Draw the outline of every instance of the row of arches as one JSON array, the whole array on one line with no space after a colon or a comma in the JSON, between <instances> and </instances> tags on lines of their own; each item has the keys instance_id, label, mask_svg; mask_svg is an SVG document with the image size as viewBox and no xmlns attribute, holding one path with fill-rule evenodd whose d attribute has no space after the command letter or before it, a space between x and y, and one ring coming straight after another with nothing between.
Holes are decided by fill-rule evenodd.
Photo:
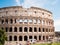
<instances>
[{"instance_id":1,"label":"row of arches","mask_svg":"<svg viewBox=\"0 0 60 45\"><path fill-rule=\"evenodd\" d=\"M53 25L53 21L49 21L38 19L28 19L30 20L26 19L22 20L24 19L8 19L10 20L6 19L2 19L1 22L1 24L7 23L8 25L8 21L11 25L12 24L14 23L12 22L17 23L15 22L24 23L22 22L27 23L31 23L38 24L36 23L40 24L44 24Z\"/></svg>"},{"instance_id":2,"label":"row of arches","mask_svg":"<svg viewBox=\"0 0 60 45\"><path fill-rule=\"evenodd\" d=\"M29 27L23 27L25 28L21 27L17 27L19 28L15 27L14 28L12 27L5 27L5 31L8 32L53 32L54 30L54 29L42 28L38 27L40 28L34 27L35 28ZM3 26L2 29L4 29Z\"/></svg>"},{"instance_id":3,"label":"row of arches","mask_svg":"<svg viewBox=\"0 0 60 45\"><path fill-rule=\"evenodd\" d=\"M28 27L24 27L24 32L28 32ZM31 27L29 27L29 32L33 32L33 28ZM9 29L9 32L12 32L13 30L13 28L11 26ZM19 27L19 32L22 32L23 30L23 28L21 27ZM14 32L17 32L18 28L17 30L17 27L14 27ZM37 32L37 28L35 26L34 28L34 32ZM6 32L8 32L8 27L5 28ZM39 30L41 30L40 27Z\"/></svg>"},{"instance_id":4,"label":"row of arches","mask_svg":"<svg viewBox=\"0 0 60 45\"><path fill-rule=\"evenodd\" d=\"M12 24L14 20L14 23L16 23L16 19L12 20L14 19L8 19L10 20L6 19L4 20L3 18L0 23L2 24L7 23L5 24L11 23Z\"/></svg>"},{"instance_id":5,"label":"row of arches","mask_svg":"<svg viewBox=\"0 0 60 45\"><path fill-rule=\"evenodd\" d=\"M9 41L27 41L31 39L41 40L48 40L48 36L44 36L38 35L40 36L21 36L17 37L17 36L12 37L14 36L9 36ZM38 38L39 39L37 39L37 38Z\"/></svg>"}]
</instances>

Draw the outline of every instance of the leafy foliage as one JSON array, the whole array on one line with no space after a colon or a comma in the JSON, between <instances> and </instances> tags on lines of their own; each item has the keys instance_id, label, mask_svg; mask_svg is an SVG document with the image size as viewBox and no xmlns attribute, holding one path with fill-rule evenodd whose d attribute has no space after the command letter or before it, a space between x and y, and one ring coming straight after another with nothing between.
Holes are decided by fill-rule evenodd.
<instances>
[{"instance_id":1,"label":"leafy foliage","mask_svg":"<svg viewBox=\"0 0 60 45\"><path fill-rule=\"evenodd\" d=\"M4 30L0 29L0 45L4 45L4 44L7 39L6 34Z\"/></svg>"}]
</instances>

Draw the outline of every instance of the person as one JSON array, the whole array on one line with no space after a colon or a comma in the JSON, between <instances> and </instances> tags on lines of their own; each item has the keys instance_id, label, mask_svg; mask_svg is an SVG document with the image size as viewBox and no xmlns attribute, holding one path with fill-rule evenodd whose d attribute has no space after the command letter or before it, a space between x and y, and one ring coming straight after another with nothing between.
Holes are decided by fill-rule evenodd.
<instances>
[{"instance_id":1,"label":"person","mask_svg":"<svg viewBox=\"0 0 60 45\"><path fill-rule=\"evenodd\" d=\"M30 45L30 43L31 42L27 41L27 45Z\"/></svg>"},{"instance_id":2,"label":"person","mask_svg":"<svg viewBox=\"0 0 60 45\"><path fill-rule=\"evenodd\" d=\"M20 45L22 45L21 42Z\"/></svg>"}]
</instances>

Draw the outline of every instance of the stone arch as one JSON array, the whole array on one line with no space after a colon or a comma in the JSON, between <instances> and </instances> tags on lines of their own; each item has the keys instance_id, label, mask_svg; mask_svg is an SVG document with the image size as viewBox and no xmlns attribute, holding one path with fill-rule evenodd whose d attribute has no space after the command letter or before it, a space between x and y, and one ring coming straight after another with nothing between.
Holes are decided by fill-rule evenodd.
<instances>
[{"instance_id":1,"label":"stone arch","mask_svg":"<svg viewBox=\"0 0 60 45\"><path fill-rule=\"evenodd\" d=\"M14 41L17 41L17 36L14 36Z\"/></svg>"},{"instance_id":2,"label":"stone arch","mask_svg":"<svg viewBox=\"0 0 60 45\"><path fill-rule=\"evenodd\" d=\"M9 41L12 41L12 36L9 36Z\"/></svg>"},{"instance_id":3,"label":"stone arch","mask_svg":"<svg viewBox=\"0 0 60 45\"><path fill-rule=\"evenodd\" d=\"M8 19L5 19L5 21L8 25Z\"/></svg>"},{"instance_id":4,"label":"stone arch","mask_svg":"<svg viewBox=\"0 0 60 45\"><path fill-rule=\"evenodd\" d=\"M5 27L5 31L8 32L8 27Z\"/></svg>"},{"instance_id":5,"label":"stone arch","mask_svg":"<svg viewBox=\"0 0 60 45\"><path fill-rule=\"evenodd\" d=\"M29 27L29 32L32 32L32 27Z\"/></svg>"},{"instance_id":6,"label":"stone arch","mask_svg":"<svg viewBox=\"0 0 60 45\"><path fill-rule=\"evenodd\" d=\"M29 36L29 39L32 39L32 36Z\"/></svg>"},{"instance_id":7,"label":"stone arch","mask_svg":"<svg viewBox=\"0 0 60 45\"><path fill-rule=\"evenodd\" d=\"M41 40L41 36L39 34L39 40Z\"/></svg>"},{"instance_id":8,"label":"stone arch","mask_svg":"<svg viewBox=\"0 0 60 45\"><path fill-rule=\"evenodd\" d=\"M28 39L28 37L26 36L24 36L24 41L27 41Z\"/></svg>"},{"instance_id":9,"label":"stone arch","mask_svg":"<svg viewBox=\"0 0 60 45\"><path fill-rule=\"evenodd\" d=\"M19 41L22 41L22 36L19 36Z\"/></svg>"},{"instance_id":10,"label":"stone arch","mask_svg":"<svg viewBox=\"0 0 60 45\"><path fill-rule=\"evenodd\" d=\"M13 20L11 18L10 21L11 25L13 22Z\"/></svg>"},{"instance_id":11,"label":"stone arch","mask_svg":"<svg viewBox=\"0 0 60 45\"><path fill-rule=\"evenodd\" d=\"M14 27L14 32L17 32L17 27Z\"/></svg>"},{"instance_id":12,"label":"stone arch","mask_svg":"<svg viewBox=\"0 0 60 45\"><path fill-rule=\"evenodd\" d=\"M12 32L12 27L10 27L9 32Z\"/></svg>"},{"instance_id":13,"label":"stone arch","mask_svg":"<svg viewBox=\"0 0 60 45\"><path fill-rule=\"evenodd\" d=\"M19 32L22 32L22 27L19 27Z\"/></svg>"},{"instance_id":14,"label":"stone arch","mask_svg":"<svg viewBox=\"0 0 60 45\"><path fill-rule=\"evenodd\" d=\"M26 27L24 27L24 32L27 32L28 28Z\"/></svg>"},{"instance_id":15,"label":"stone arch","mask_svg":"<svg viewBox=\"0 0 60 45\"><path fill-rule=\"evenodd\" d=\"M33 38L37 40L37 36L33 36L35 37Z\"/></svg>"},{"instance_id":16,"label":"stone arch","mask_svg":"<svg viewBox=\"0 0 60 45\"><path fill-rule=\"evenodd\" d=\"M43 40L45 40L45 36L43 36Z\"/></svg>"},{"instance_id":17,"label":"stone arch","mask_svg":"<svg viewBox=\"0 0 60 45\"><path fill-rule=\"evenodd\" d=\"M41 32L41 28L39 26L39 32Z\"/></svg>"},{"instance_id":18,"label":"stone arch","mask_svg":"<svg viewBox=\"0 0 60 45\"><path fill-rule=\"evenodd\" d=\"M34 32L37 32L37 28L35 26L34 28Z\"/></svg>"}]
</instances>

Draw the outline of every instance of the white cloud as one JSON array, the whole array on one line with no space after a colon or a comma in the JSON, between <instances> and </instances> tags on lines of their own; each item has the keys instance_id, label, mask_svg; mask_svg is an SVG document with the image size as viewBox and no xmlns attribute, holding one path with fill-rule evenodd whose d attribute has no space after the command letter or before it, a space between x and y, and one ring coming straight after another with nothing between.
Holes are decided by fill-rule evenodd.
<instances>
[{"instance_id":1,"label":"white cloud","mask_svg":"<svg viewBox=\"0 0 60 45\"><path fill-rule=\"evenodd\" d=\"M23 0L22 4L21 1L22 0L14 0L16 1L16 5L17 5L25 7L29 7L33 6L40 7L44 7L46 5L54 5L59 1L57 0Z\"/></svg>"},{"instance_id":2,"label":"white cloud","mask_svg":"<svg viewBox=\"0 0 60 45\"><path fill-rule=\"evenodd\" d=\"M55 24L56 26L60 25L60 19L57 19L55 22Z\"/></svg>"},{"instance_id":3,"label":"white cloud","mask_svg":"<svg viewBox=\"0 0 60 45\"><path fill-rule=\"evenodd\" d=\"M15 0L16 4L16 5L26 7L36 6L37 7L44 7L45 5L49 5L47 6L51 5L51 6L55 5L58 1L59 0L23 0L23 2L21 3L22 0Z\"/></svg>"},{"instance_id":4,"label":"white cloud","mask_svg":"<svg viewBox=\"0 0 60 45\"><path fill-rule=\"evenodd\" d=\"M22 4L21 2L20 4L20 0L15 0L17 5L19 5L20 7L20 5L24 7L29 7L33 6L38 7L44 7L45 6L46 8L46 4L48 7L50 5L51 6L55 5L58 1L59 0L23 0ZM56 19L54 22L55 28L56 31L60 30L60 19ZM52 6L51 9L50 7L49 7L51 11Z\"/></svg>"},{"instance_id":5,"label":"white cloud","mask_svg":"<svg viewBox=\"0 0 60 45\"><path fill-rule=\"evenodd\" d=\"M26 7L34 6L38 7L42 7L46 4L47 0L24 0L23 6Z\"/></svg>"},{"instance_id":6,"label":"white cloud","mask_svg":"<svg viewBox=\"0 0 60 45\"><path fill-rule=\"evenodd\" d=\"M20 6L20 0L15 0L17 5Z\"/></svg>"},{"instance_id":7,"label":"white cloud","mask_svg":"<svg viewBox=\"0 0 60 45\"><path fill-rule=\"evenodd\" d=\"M57 19L53 22L56 22L54 23L55 29L56 31L60 31L60 19Z\"/></svg>"}]
</instances>

